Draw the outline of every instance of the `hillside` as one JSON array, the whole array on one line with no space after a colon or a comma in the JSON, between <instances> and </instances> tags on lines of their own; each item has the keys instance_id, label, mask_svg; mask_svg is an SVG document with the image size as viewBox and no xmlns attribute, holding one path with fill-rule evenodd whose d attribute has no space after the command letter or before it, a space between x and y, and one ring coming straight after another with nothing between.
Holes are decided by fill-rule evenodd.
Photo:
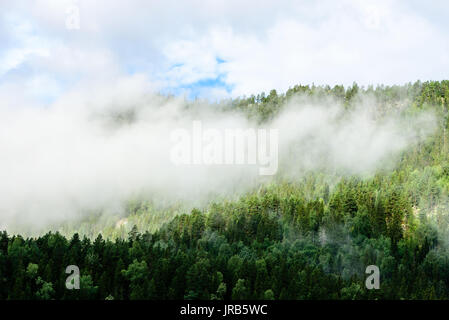
<instances>
[{"instance_id":1,"label":"hillside","mask_svg":"<svg viewBox=\"0 0 449 320\"><path fill-rule=\"evenodd\" d=\"M338 115L342 122L368 98L374 108L375 121L382 123L394 118L418 137L403 150L393 149L389 157L377 161L366 170L354 171L347 167L323 165L311 166L294 152L288 168L280 163L278 174L267 181L251 185L242 192L210 196L197 204L171 200L162 205L156 198L140 196L127 200L125 211L119 214L95 213L48 227L48 232L38 235L12 230L2 232L0 240L0 299L324 299L449 299L449 217L448 206L449 184L449 113L449 81L362 88L355 84L347 89L342 86L295 86L282 95L273 90L268 94L210 103L195 101L187 104L185 111L194 113L201 108L213 108L223 114L238 114L261 126L276 121L290 105L334 103L341 105L344 111ZM67 265L78 265L81 276L81 292L65 290L66 270ZM379 266L381 281L379 290L368 290L365 286L367 265ZM429 114L435 121L433 130L428 130L418 120ZM119 117L117 122L132 121L132 117ZM301 168L299 175L290 168L296 164Z\"/></svg>"}]
</instances>

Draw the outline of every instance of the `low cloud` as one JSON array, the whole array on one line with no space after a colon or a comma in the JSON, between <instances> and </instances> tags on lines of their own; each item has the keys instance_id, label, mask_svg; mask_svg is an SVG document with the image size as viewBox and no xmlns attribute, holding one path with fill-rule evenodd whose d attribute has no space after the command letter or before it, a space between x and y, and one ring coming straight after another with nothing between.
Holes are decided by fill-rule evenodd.
<instances>
[{"instance_id":1,"label":"low cloud","mask_svg":"<svg viewBox=\"0 0 449 320\"><path fill-rule=\"evenodd\" d=\"M189 103L179 98L169 98L151 93L151 85L143 76L132 76L73 89L48 106L28 105L9 107L5 105L0 108L0 192L2 199L0 206L0 228L17 228L37 229L97 212L121 212L124 202L133 197L140 196L162 203L203 203L215 196L238 195L262 183L272 181L273 177L260 177L257 166L240 165L230 166L199 165L175 166L169 157L173 144L170 138L172 132L179 128L191 129L193 120L201 120L205 127L221 130L232 128L254 128L258 126L241 113L219 111L218 106L203 102ZM435 126L433 116L424 113L405 122L397 115L375 120L375 101L365 98L349 113L334 101L313 102L301 97L282 107L282 112L273 120L259 127L279 129L279 177L296 178L311 170L337 171L350 174L363 174L373 172L380 167L392 166L398 153L429 135Z\"/></svg>"}]
</instances>

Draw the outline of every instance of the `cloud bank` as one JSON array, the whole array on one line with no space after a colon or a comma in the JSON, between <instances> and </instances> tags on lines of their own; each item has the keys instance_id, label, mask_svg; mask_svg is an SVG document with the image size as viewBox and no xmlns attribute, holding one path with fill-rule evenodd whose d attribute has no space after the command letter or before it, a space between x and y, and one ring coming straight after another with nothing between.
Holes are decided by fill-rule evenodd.
<instances>
[{"instance_id":1,"label":"cloud bank","mask_svg":"<svg viewBox=\"0 0 449 320\"><path fill-rule=\"evenodd\" d=\"M198 204L216 196L236 195L249 190L260 183L272 181L273 177L260 177L257 166L233 165L176 165L169 159L173 144L169 137L176 128L191 129L193 120L201 120L205 128L221 130L232 128L253 128L257 126L240 113L219 111L217 106L205 102L189 103L179 98L168 98L151 93L151 83L142 75L117 79L71 90L49 106L30 105L19 107L0 107L0 192L2 199L0 206L0 229L22 226L38 228L76 218L99 211L119 212L126 200L140 195L159 203L184 202ZM393 115L382 121L374 121L375 102L365 99L350 113L343 112L343 108L332 101L316 103L300 98L285 105L280 115L261 127L279 129L279 177L296 178L311 170L323 170L352 174L365 174L394 163L394 156L404 149L426 137L434 127L434 119L426 113L403 124L400 117Z\"/></svg>"},{"instance_id":2,"label":"cloud bank","mask_svg":"<svg viewBox=\"0 0 449 320\"><path fill-rule=\"evenodd\" d=\"M411 1L272 1L130 1L43 0L0 1L0 195L0 229L16 225L27 225L37 228L99 210L120 211L123 201L138 194L157 199L161 202L207 199L211 195L239 194L262 182L255 167L173 166L169 160L170 132L177 128L191 128L193 120L202 120L205 125L217 129L255 127L242 114L219 114L204 102L187 113L183 98L167 99L149 92L172 93L179 97L197 97L213 99L253 94L274 89L282 91L297 83L334 84L395 84L417 80L444 79L449 66L447 55L449 44L447 16L449 8L445 1L432 3L433 12L426 3ZM365 100L352 114L344 114L341 107L332 102L320 104L300 100L293 102L268 126L279 129L279 174L293 178L314 169L360 174L393 165L394 155L432 132L432 117L424 115L405 124L399 117L392 116L383 121L373 121L373 102ZM67 9L74 6L79 9L80 29L66 29Z\"/></svg>"}]
</instances>

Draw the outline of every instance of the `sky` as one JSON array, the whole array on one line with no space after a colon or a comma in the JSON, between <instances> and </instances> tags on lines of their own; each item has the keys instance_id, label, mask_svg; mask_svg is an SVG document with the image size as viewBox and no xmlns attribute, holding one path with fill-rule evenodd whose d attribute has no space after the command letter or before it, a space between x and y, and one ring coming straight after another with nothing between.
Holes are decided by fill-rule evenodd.
<instances>
[{"instance_id":1,"label":"sky","mask_svg":"<svg viewBox=\"0 0 449 320\"><path fill-rule=\"evenodd\" d=\"M223 1L174 0L156 1L133 0L121 1L99 0L0 0L0 101L3 106L15 107L23 105L48 105L80 87L92 87L116 79L139 77L144 79L148 90L192 98L218 99L256 94L274 89L282 92L297 84L342 84L348 87L355 81L361 85L402 84L409 82L446 79L449 68L449 3L445 1L400 1L378 0L374 1L334 0L308 1L227 0Z\"/></svg>"},{"instance_id":2,"label":"sky","mask_svg":"<svg viewBox=\"0 0 449 320\"><path fill-rule=\"evenodd\" d=\"M194 116L205 121L205 127L222 129L255 127L253 123L238 113L225 116L201 101L197 105L199 109L191 114L184 112L186 99L216 100L268 92L273 89L283 92L297 84L337 85L403 84L408 82L446 79L449 68L448 5L444 2L345 0L298 1L236 0L217 1L147 0L13 0L0 0L0 195L0 229L13 225L40 226L100 210L120 212L122 202L142 193L160 201L207 200L213 195L238 194L250 189L259 179L257 172L241 167L176 167L168 158L171 149L170 132L178 128L190 128ZM325 167L357 173L371 172L387 162L386 156L404 149L417 141L416 129L432 131L434 127L433 115L410 123L407 131L395 117L381 125L374 124L369 110L375 103L367 98L346 121L336 121L340 108L337 104L309 106L307 101L292 101L271 125L279 131L279 171L291 178L300 177L305 171ZM134 115L134 122L124 125L112 119L130 112ZM156 93L177 95L176 99L165 99Z\"/></svg>"}]
</instances>

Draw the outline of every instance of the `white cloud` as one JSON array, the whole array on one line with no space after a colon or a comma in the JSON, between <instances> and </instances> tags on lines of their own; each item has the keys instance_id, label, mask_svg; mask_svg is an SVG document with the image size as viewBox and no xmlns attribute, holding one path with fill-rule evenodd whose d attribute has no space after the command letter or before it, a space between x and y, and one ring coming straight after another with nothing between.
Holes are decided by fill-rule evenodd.
<instances>
[{"instance_id":1,"label":"white cloud","mask_svg":"<svg viewBox=\"0 0 449 320\"><path fill-rule=\"evenodd\" d=\"M446 36L417 14L410 12L393 2L363 2L347 1L340 5L328 5L325 18L315 23L306 22L290 17L274 21L261 34L245 33L231 27L219 29L211 29L203 33L199 33L188 42L184 40L179 40L187 50L179 50L184 70L190 70L195 74L195 69L190 67L198 65L198 58L204 55L221 57L227 61L220 69L228 83L234 85L233 96L267 91L273 88L284 90L297 83L340 84L348 85L355 81L364 84L395 84L418 80L443 79L447 76L444 71L449 67L445 52L449 49L447 45ZM195 53L195 48L203 54Z\"/></svg>"},{"instance_id":2,"label":"white cloud","mask_svg":"<svg viewBox=\"0 0 449 320\"><path fill-rule=\"evenodd\" d=\"M207 97L221 97L254 94L275 88L283 90L298 83L337 84L402 83L416 80L443 79L449 69L447 31L440 25L436 25L418 10L408 8L406 1L248 1L234 0L209 2L199 1L82 1L19 0L1 3L0 56L0 175L7 178L0 181L0 191L6 200L0 203L0 212L4 223L24 222L42 214L41 224L75 215L82 209L92 210L114 204L142 190L190 198L213 191L234 191L238 187L247 187L251 177L238 171L233 173L204 169L179 171L167 166L168 131L174 127L185 125L192 119L179 117L180 102L168 105L146 94L150 91L182 88L180 92ZM315 155L330 151L336 168L363 170L375 166L387 152L400 150L412 142L407 131L397 130L396 122L379 127L371 126L365 113L355 118L362 126L335 127L333 118L323 106L284 113L276 124L288 130L286 144L314 133L322 149L304 143L302 166L315 168ZM142 112L134 125L110 131L103 124L108 115L137 106ZM74 3L80 6L80 30L65 29L66 8ZM234 122L244 127L249 124L239 117L218 120L221 127ZM366 147L375 150L375 154L359 150ZM337 152L343 143L345 153ZM211 84L201 85L211 79Z\"/></svg>"},{"instance_id":3,"label":"white cloud","mask_svg":"<svg viewBox=\"0 0 449 320\"><path fill-rule=\"evenodd\" d=\"M202 205L214 196L231 196L250 190L257 184L273 181L268 177L259 176L260 163L255 166L235 165L225 166L189 165L177 166L169 160L174 143L169 139L175 129L182 128L190 131L194 120L201 120L205 127L220 130L257 128L256 124L249 120L242 114L221 112L209 105L199 103L188 111L182 99L167 99L147 94L152 85L143 74L87 83L63 94L53 103L44 108L31 104L21 108L0 108L0 193L2 197L0 204L0 228L15 229L25 226L35 231L48 226L96 212L119 213L125 201L140 195L159 204L179 202L190 205ZM272 123L264 124L263 128L279 130L279 174L291 179L300 177L309 170L327 170L356 174L371 173L381 166L393 165L396 154L428 135L434 129L434 118L422 115L405 123L393 115L383 122L374 122L371 111L375 104L366 99L367 104L342 118L343 108L333 101L317 104L304 99L299 101L292 101ZM117 116L130 114L132 121L117 121ZM12 101L19 93L10 91ZM2 92L0 100L8 96L8 92ZM421 132L421 137L417 137L417 127Z\"/></svg>"},{"instance_id":4,"label":"white cloud","mask_svg":"<svg viewBox=\"0 0 449 320\"><path fill-rule=\"evenodd\" d=\"M23 22L21 28L9 20L3 23L9 26L6 36L23 39L12 43L7 40L0 58L0 74L25 65L31 65L34 72L47 73L48 77L73 79L75 74L85 78L110 77L139 72L146 73L160 89L199 86L196 91L207 96L228 92L222 87L232 88L231 95L253 94L274 88L283 90L298 83L334 84L341 83L348 85L355 81L364 84L392 84L418 80L439 79L446 77L445 70L449 68L447 25L435 24L430 16L426 16L420 8L425 4L412 6L408 1L357 1L353 0L308 2L304 1L169 1L159 2L135 0L124 2L73 0L58 1L40 0L33 2L19 0L13 3L2 4L4 16L14 16ZM66 9L73 5L80 7L81 30L65 29ZM226 83L217 88L201 88L199 81L219 77ZM225 63L218 63L217 58L225 60Z\"/></svg>"}]
</instances>

